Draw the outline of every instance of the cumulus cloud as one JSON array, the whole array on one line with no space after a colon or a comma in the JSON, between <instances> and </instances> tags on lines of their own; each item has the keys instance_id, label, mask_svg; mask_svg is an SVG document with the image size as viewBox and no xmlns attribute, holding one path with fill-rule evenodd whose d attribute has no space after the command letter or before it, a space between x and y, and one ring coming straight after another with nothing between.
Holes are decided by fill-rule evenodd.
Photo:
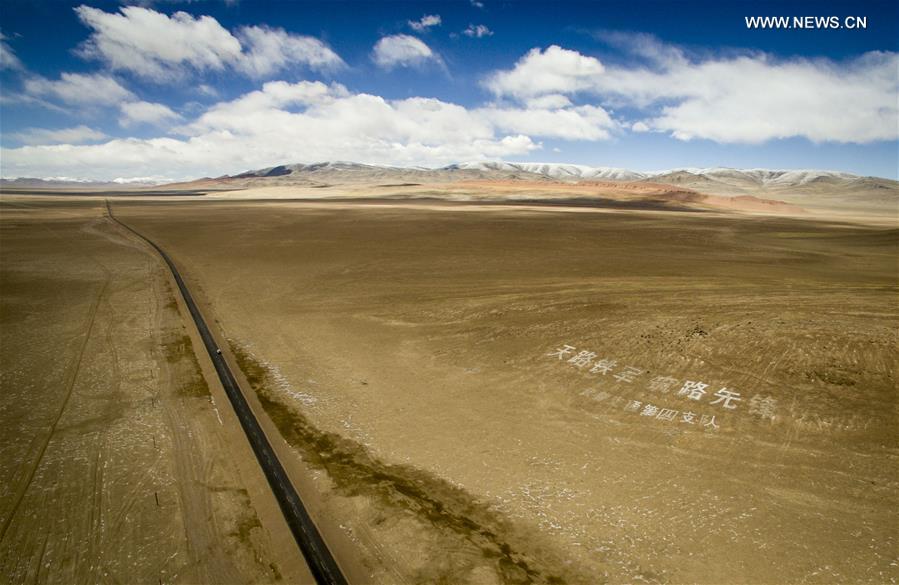
<instances>
[{"instance_id":1,"label":"cumulus cloud","mask_svg":"<svg viewBox=\"0 0 899 585\"><path fill-rule=\"evenodd\" d=\"M123 128L141 124L157 125L178 120L180 116L164 104L142 101L132 92L121 85L115 78L102 74L88 74L62 73L57 81L38 76L27 78L24 83L24 93L15 100L22 103L31 103L62 111L55 103L60 103L82 109L97 110L110 107L117 108L120 114L119 123ZM58 131L60 136L71 135L73 144L87 141L77 139L82 135L93 140L106 137L88 134L84 125L76 128ZM28 144L40 144L40 137L51 136L36 130L36 140L22 140ZM53 142L65 142L64 139Z\"/></svg>"},{"instance_id":2,"label":"cumulus cloud","mask_svg":"<svg viewBox=\"0 0 899 585\"><path fill-rule=\"evenodd\" d=\"M425 31L431 27L440 25L442 21L440 15L424 15L422 18L416 21L408 21L409 26L415 31L420 33Z\"/></svg>"},{"instance_id":3,"label":"cumulus cloud","mask_svg":"<svg viewBox=\"0 0 899 585\"><path fill-rule=\"evenodd\" d=\"M95 32L80 46L80 54L85 57L98 59L114 70L125 70L147 78L164 79L184 67L190 67L199 70L223 70L227 63L240 59L242 49L239 40L219 24L217 20L208 16L194 17L186 12L176 12L171 17L151 9L134 6L122 7L119 13L108 13L103 10L82 5L74 9L82 22Z\"/></svg>"},{"instance_id":4,"label":"cumulus cloud","mask_svg":"<svg viewBox=\"0 0 899 585\"><path fill-rule=\"evenodd\" d=\"M235 65L237 69L255 77L265 77L296 64L301 64L320 71L333 70L343 67L344 63L338 55L320 40L312 37L288 34L285 30L266 27L251 26L240 29L239 36L247 49Z\"/></svg>"},{"instance_id":5,"label":"cumulus cloud","mask_svg":"<svg viewBox=\"0 0 899 585\"><path fill-rule=\"evenodd\" d=\"M23 65L13 50L7 42L8 38L2 33L0 33L0 70L23 70Z\"/></svg>"},{"instance_id":6,"label":"cumulus cloud","mask_svg":"<svg viewBox=\"0 0 899 585\"><path fill-rule=\"evenodd\" d=\"M494 34L486 25L480 24L476 25L470 24L465 30L461 31L464 35L475 38L481 38L487 36L491 36Z\"/></svg>"},{"instance_id":7,"label":"cumulus cloud","mask_svg":"<svg viewBox=\"0 0 899 585\"><path fill-rule=\"evenodd\" d=\"M179 119L179 115L163 104L143 101L135 101L121 104L120 109L121 115L119 122L124 128L138 124L147 124L156 125Z\"/></svg>"},{"instance_id":8,"label":"cumulus cloud","mask_svg":"<svg viewBox=\"0 0 899 585\"><path fill-rule=\"evenodd\" d=\"M534 48L518 61L511 70L495 72L485 80L485 86L497 96L510 96L520 99L526 99L548 94L559 94L574 93L594 88L597 80L605 70L603 64L596 58L583 55L576 51L565 49L553 44L544 50Z\"/></svg>"},{"instance_id":9,"label":"cumulus cloud","mask_svg":"<svg viewBox=\"0 0 899 585\"><path fill-rule=\"evenodd\" d=\"M87 106L117 105L122 102L134 99L135 95L113 78L103 74L90 74L62 73L57 81L38 76L25 79L24 88L26 94L33 97L44 97L60 101L70 105Z\"/></svg>"},{"instance_id":10,"label":"cumulus cloud","mask_svg":"<svg viewBox=\"0 0 899 585\"><path fill-rule=\"evenodd\" d=\"M563 108L572 105L571 101L567 96L560 94L549 94L530 98L524 100L528 107L536 109L552 109Z\"/></svg>"},{"instance_id":11,"label":"cumulus cloud","mask_svg":"<svg viewBox=\"0 0 899 585\"><path fill-rule=\"evenodd\" d=\"M83 125L74 127L58 129L29 128L9 135L12 139L28 145L71 144L79 144L99 141L108 138L106 134Z\"/></svg>"},{"instance_id":12,"label":"cumulus cloud","mask_svg":"<svg viewBox=\"0 0 899 585\"><path fill-rule=\"evenodd\" d=\"M896 139L899 134L899 74L899 54L892 52L871 52L843 62L821 59L778 59L762 53L690 58L682 49L665 44L648 35L636 35L626 44L642 64L625 67L605 67L597 58L555 46L542 50L536 47L519 60L512 69L492 73L483 84L496 95L526 102L546 96L583 94L595 96L609 104L640 108L646 116L633 130L666 132L679 140L708 139L724 143L760 143L771 139L803 137L816 142L828 141L861 143ZM623 43L624 37L611 37L611 41Z\"/></svg>"},{"instance_id":13,"label":"cumulus cloud","mask_svg":"<svg viewBox=\"0 0 899 585\"><path fill-rule=\"evenodd\" d=\"M650 129L647 124L641 121L637 121L631 125L631 131L638 133L648 132Z\"/></svg>"},{"instance_id":14,"label":"cumulus cloud","mask_svg":"<svg viewBox=\"0 0 899 585\"><path fill-rule=\"evenodd\" d=\"M502 131L569 140L589 140L593 141L610 139L613 131L618 127L606 110L600 107L587 105L560 109L536 108L485 108L478 110L493 126Z\"/></svg>"},{"instance_id":15,"label":"cumulus cloud","mask_svg":"<svg viewBox=\"0 0 899 585\"><path fill-rule=\"evenodd\" d=\"M372 54L373 61L379 66L386 69L391 69L397 67L417 67L429 62L440 62L439 56L435 53L423 42L418 38L403 34L384 36L375 44Z\"/></svg>"},{"instance_id":16,"label":"cumulus cloud","mask_svg":"<svg viewBox=\"0 0 899 585\"><path fill-rule=\"evenodd\" d=\"M151 9L137 6L122 7L118 13L108 13L103 10L82 5L74 9L82 22L94 31L79 48L79 55L101 61L112 70L125 71L154 81L168 81L182 77L188 71L222 71L229 68L251 76L264 76L297 65L323 70L343 66L341 58L322 42L312 37L290 34L282 29L252 26L239 29L236 36L222 26L216 19L209 16L193 16L184 12L176 12L170 16Z\"/></svg>"},{"instance_id":17,"label":"cumulus cloud","mask_svg":"<svg viewBox=\"0 0 899 585\"><path fill-rule=\"evenodd\" d=\"M120 115L119 122L121 126L127 127L139 124L151 124L156 125L177 120L181 117L164 104L143 101L112 77L102 74L90 74L62 73L59 79L53 80L38 76L27 78L24 82L24 92L14 100L23 103L32 103L53 109L63 110L54 104L59 103L78 108L92 109L110 107L118 108ZM80 127L57 131L57 136L70 135L72 143L84 142L78 136L85 136L92 140L104 138L102 134L98 136L89 134L85 125ZM29 144L37 144L43 138L51 135L35 130L35 140L22 140Z\"/></svg>"},{"instance_id":18,"label":"cumulus cloud","mask_svg":"<svg viewBox=\"0 0 899 585\"><path fill-rule=\"evenodd\" d=\"M295 83L280 81L264 84L261 89L213 106L197 118L174 129L174 136L148 139L118 139L94 145L27 146L2 150L2 173L6 176L76 176L88 168L96 178L159 175L162 168L172 179L220 174L268 166L277 161L310 162L331 159L348 159L369 163L435 166L463 160L523 156L541 146L531 137L514 129L525 123L512 120L512 115L475 110L429 97L390 100L374 95L351 92L341 85L306 81Z\"/></svg>"},{"instance_id":19,"label":"cumulus cloud","mask_svg":"<svg viewBox=\"0 0 899 585\"><path fill-rule=\"evenodd\" d=\"M297 116L287 110L292 107L304 107L325 106L339 99L349 96L349 92L340 84L327 85L320 82L301 82L293 84L283 81L275 81L264 84L262 89L248 93L236 99L215 104L193 122L175 129L176 134L195 135L222 130L248 135L252 135L257 131L273 131L280 122L287 123L298 120Z\"/></svg>"},{"instance_id":20,"label":"cumulus cloud","mask_svg":"<svg viewBox=\"0 0 899 585\"><path fill-rule=\"evenodd\" d=\"M815 142L829 141L863 143L881 140L895 140L899 135L898 77L899 57L896 53L870 53L842 64L826 60L776 60L764 55L746 56L688 64L658 71L616 71L602 91L618 94L637 103L664 104L658 114L644 121L650 129L668 132L677 139L705 138L721 142L761 143L770 139L804 137Z\"/></svg>"}]
</instances>

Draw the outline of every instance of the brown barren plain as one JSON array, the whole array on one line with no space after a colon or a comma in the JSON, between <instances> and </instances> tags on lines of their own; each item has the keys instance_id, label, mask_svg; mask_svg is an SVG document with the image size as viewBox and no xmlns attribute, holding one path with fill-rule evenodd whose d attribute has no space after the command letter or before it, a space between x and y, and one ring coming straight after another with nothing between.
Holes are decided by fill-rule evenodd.
<instances>
[{"instance_id":1,"label":"brown barren plain","mask_svg":"<svg viewBox=\"0 0 899 585\"><path fill-rule=\"evenodd\" d=\"M898 580L899 504L896 357L899 232L892 226L718 212L524 207L423 202L130 200L110 198L117 217L153 240L173 257L254 393L254 401L281 454L353 583L889 583ZM220 582L276 580L271 565L294 546L276 520L224 398L195 396L183 381L200 380L188 349L169 349L191 329L174 308L159 261L104 220L102 201L6 197L2 202L3 466L9 482L0 505L9 527L0 546L0 569L25 581L186 581ZM191 498L205 501L217 523L191 517ZM191 548L192 529L226 555ZM232 526L253 524L254 508L260 516L248 540L232 536ZM182 464L187 449L206 463ZM77 381L64 409L69 379Z\"/></svg>"},{"instance_id":2,"label":"brown barren plain","mask_svg":"<svg viewBox=\"0 0 899 585\"><path fill-rule=\"evenodd\" d=\"M7 583L189 583L310 582L309 575L210 365L202 370L193 348L202 346L185 319L166 270L145 245L106 218L102 200L60 201L0 200L0 434L0 531L0 581Z\"/></svg>"}]
</instances>

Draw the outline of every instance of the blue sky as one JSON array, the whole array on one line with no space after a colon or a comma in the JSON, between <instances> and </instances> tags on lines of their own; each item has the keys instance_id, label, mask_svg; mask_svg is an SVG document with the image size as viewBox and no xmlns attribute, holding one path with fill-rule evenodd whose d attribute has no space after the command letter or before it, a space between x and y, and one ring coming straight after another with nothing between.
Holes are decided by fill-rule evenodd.
<instances>
[{"instance_id":1,"label":"blue sky","mask_svg":"<svg viewBox=\"0 0 899 585\"><path fill-rule=\"evenodd\" d=\"M227 2L70 3L5 0L0 19L2 35L0 134L2 175L104 179L153 177L160 180L213 176L277 164L339 159L382 164L434 166L477 159L564 162L647 171L679 167L818 168L897 178L897 129L899 11L895 2L490 2L263 2L246 0ZM866 29L748 29L746 16L804 16L867 17Z\"/></svg>"}]
</instances>

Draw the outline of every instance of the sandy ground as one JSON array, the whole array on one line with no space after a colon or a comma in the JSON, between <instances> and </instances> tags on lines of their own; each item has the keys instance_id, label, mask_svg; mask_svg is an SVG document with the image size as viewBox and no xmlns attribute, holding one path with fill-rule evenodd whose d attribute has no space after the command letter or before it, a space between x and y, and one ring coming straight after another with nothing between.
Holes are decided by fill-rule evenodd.
<instances>
[{"instance_id":1,"label":"sandy ground","mask_svg":"<svg viewBox=\"0 0 899 585\"><path fill-rule=\"evenodd\" d=\"M447 183L411 183L399 185L362 183L350 185L314 186L293 185L289 186L258 186L251 183L244 188L209 194L209 198L234 199L298 199L392 198L396 200L432 198L455 201L501 202L511 200L556 203L575 200L582 206L591 202L600 207L618 204L630 204L634 206L650 204L671 209L721 209L760 213L776 213L782 215L803 215L807 212L801 207L771 199L762 199L746 195L730 197L703 193L670 185L642 182L608 182L594 181L575 183L544 181L505 180L482 180Z\"/></svg>"},{"instance_id":2,"label":"sandy ground","mask_svg":"<svg viewBox=\"0 0 899 585\"><path fill-rule=\"evenodd\" d=\"M337 547L338 558L361 560L371 582L525 583L896 583L899 498L897 426L898 231L890 227L785 218L696 213L411 205L390 206L343 203L169 201L116 203L116 214L166 247L207 304L263 406L295 454L313 469L319 521L342 531L350 545Z\"/></svg>"},{"instance_id":3,"label":"sandy ground","mask_svg":"<svg viewBox=\"0 0 899 585\"><path fill-rule=\"evenodd\" d=\"M828 218L854 222L883 224L885 218L894 225L899 217L899 184L885 179L857 177L851 180L824 179L795 183L758 184L738 176L712 178L684 173L669 175L660 182L644 181L609 181L595 180L569 181L487 178L450 181L439 173L429 179L414 173L378 177L376 173L362 173L334 171L321 176L316 174L280 177L213 179L163 186L158 189L172 193L197 193L205 191L209 197L231 199L305 199L389 197L395 199L413 199L430 198L464 201L539 200L546 203L577 199L581 205L590 204L609 207L609 203L627 204L650 203L658 207L724 210L746 213L801 217L820 220Z\"/></svg>"},{"instance_id":4,"label":"sandy ground","mask_svg":"<svg viewBox=\"0 0 899 585\"><path fill-rule=\"evenodd\" d=\"M223 394L193 352L200 342L192 337L160 259L105 218L102 200L48 202L44 200L6 198L0 201L0 390L0 433L0 581L8 583L198 583L310 582L310 578Z\"/></svg>"}]
</instances>

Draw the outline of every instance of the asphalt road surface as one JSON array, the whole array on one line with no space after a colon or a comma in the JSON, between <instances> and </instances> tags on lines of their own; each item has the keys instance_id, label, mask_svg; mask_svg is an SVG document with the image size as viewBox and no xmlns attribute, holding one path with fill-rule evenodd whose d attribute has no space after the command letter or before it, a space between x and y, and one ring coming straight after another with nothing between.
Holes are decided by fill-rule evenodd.
<instances>
[{"instance_id":1,"label":"asphalt road surface","mask_svg":"<svg viewBox=\"0 0 899 585\"><path fill-rule=\"evenodd\" d=\"M284 515L287 523L317 582L322 585L345 585L347 582L309 515L248 404L244 395L228 366L178 270L168 255L152 241L116 218L107 199L106 204L109 218L147 243L158 252L170 269L198 330L227 395Z\"/></svg>"}]
</instances>

